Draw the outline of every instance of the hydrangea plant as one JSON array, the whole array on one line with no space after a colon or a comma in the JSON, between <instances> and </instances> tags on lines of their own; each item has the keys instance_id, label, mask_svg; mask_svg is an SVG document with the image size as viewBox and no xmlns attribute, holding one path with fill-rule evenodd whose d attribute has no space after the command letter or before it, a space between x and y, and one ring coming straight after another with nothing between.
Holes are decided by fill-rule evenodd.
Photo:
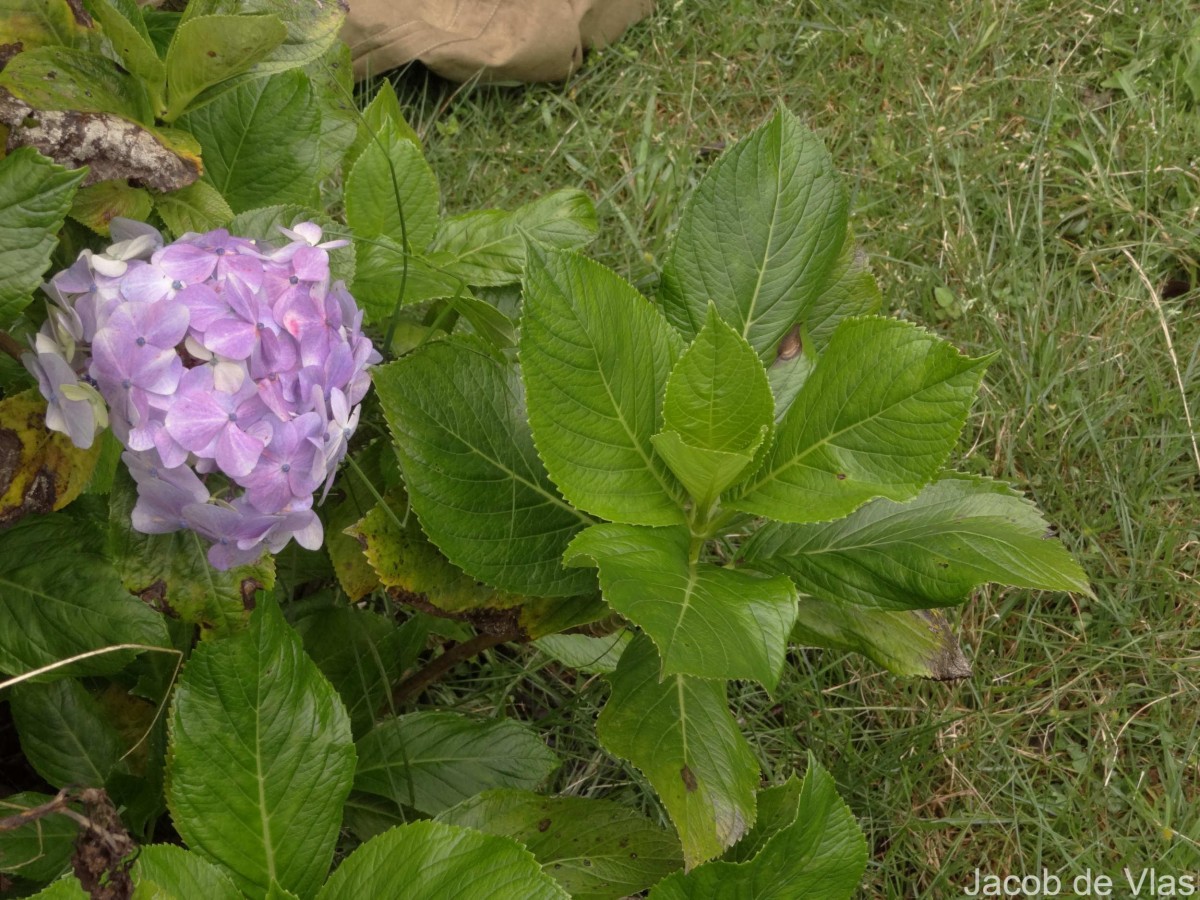
<instances>
[{"instance_id":1,"label":"hydrangea plant","mask_svg":"<svg viewBox=\"0 0 1200 900\"><path fill-rule=\"evenodd\" d=\"M47 401L46 426L65 433L82 449L90 446L98 429L110 422L138 490L132 517L134 529L152 535L190 529L212 542L208 560L221 571L256 560L265 549L277 554L292 539L311 550L322 546L322 523L313 510L314 492L327 493L359 418L359 405L369 386L367 367L381 358L362 331L362 315L342 281L330 281L328 251L348 242L322 242L322 228L308 221L282 230L291 241L278 249L233 236L223 229L185 235L166 246L155 228L119 218L110 226L118 240L103 253L83 252L71 267L55 275L44 289L51 299L47 318L24 359Z\"/></svg>"},{"instance_id":2,"label":"hydrangea plant","mask_svg":"<svg viewBox=\"0 0 1200 900\"><path fill-rule=\"evenodd\" d=\"M95 879L179 897L619 898L647 891L651 900L761 896L848 899L868 862L867 845L831 777L810 754L803 775L763 788L758 749L728 699L729 680L760 685L766 696L797 675L789 653L796 644L863 653L897 674L963 678L970 669L942 608L961 603L982 582L1085 591L1088 582L1031 503L1010 487L953 469L954 449L987 366L913 323L880 315L881 296L847 225L848 198L820 141L783 111L711 166L684 211L653 297L576 251L595 233L595 210L580 192L560 191L519 207L442 218L437 183L390 90L367 106L338 183L353 249L322 240L326 217L277 197L230 220L180 230L168 246L151 228L115 220L112 247L84 254L50 281L47 313L27 360L42 389L0 399L0 452L20 446L0 503L0 606L0 670L13 676L9 705L29 763L61 794L8 797L23 827L0 834L0 868L35 890L67 869L76 828L39 829L76 798L137 852L114 853ZM457 664L504 642L527 643L566 668L602 675L609 691L595 725L597 741L659 799L660 815L598 798L551 794L559 753L505 698L482 715L423 707L424 692ZM25 148L0 161L0 222L18 220L33 252L22 262L19 313L40 279L77 179ZM395 360L373 372L389 438L354 446L355 471L319 506L356 423L374 351L342 276ZM131 474L80 491L93 471L107 421ZM204 133L226 98L282 76L253 78L180 118ZM166 811L185 848L152 842ZM30 222L21 186L37 183L43 217ZM265 144L257 119L250 139L223 125L238 147ZM73 874L39 896L79 896ZM235 170L255 192L266 182L245 165ZM282 247L259 240L285 224ZM96 801L105 787L121 815ZM47 547L71 566L46 565ZM20 335L43 322L33 309Z\"/></svg>"}]
</instances>

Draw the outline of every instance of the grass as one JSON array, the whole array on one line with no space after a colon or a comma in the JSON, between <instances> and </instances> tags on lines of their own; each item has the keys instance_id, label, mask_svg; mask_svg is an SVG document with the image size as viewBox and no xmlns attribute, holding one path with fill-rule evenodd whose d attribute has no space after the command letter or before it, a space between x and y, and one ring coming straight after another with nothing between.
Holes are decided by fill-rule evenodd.
<instances>
[{"instance_id":1,"label":"grass","mask_svg":"<svg viewBox=\"0 0 1200 900\"><path fill-rule=\"evenodd\" d=\"M976 675L953 686L899 680L856 658L798 650L793 675L772 700L748 688L734 699L768 776L784 778L810 747L830 770L867 833L870 858L863 897L959 897L977 867L986 873L1109 873L1155 866L1159 873L1200 874L1200 459L1188 421L1200 416L1200 33L1191 3L1069 0L825 0L815 3L756 0L661 0L658 11L564 85L460 89L419 72L405 73L398 85L452 211L511 205L560 186L581 186L597 200L603 228L592 254L650 290L683 201L719 145L745 135L783 103L821 134L852 188L855 226L892 312L929 324L972 354L1000 349L960 448L966 467L1014 482L1040 505L1094 580L1096 599L1010 590L982 590L961 612L960 630ZM496 658L483 677L495 703L517 702L551 728L572 758L559 788L610 796L637 779L588 742L588 724L604 694L599 684L574 685L532 654Z\"/></svg>"}]
</instances>

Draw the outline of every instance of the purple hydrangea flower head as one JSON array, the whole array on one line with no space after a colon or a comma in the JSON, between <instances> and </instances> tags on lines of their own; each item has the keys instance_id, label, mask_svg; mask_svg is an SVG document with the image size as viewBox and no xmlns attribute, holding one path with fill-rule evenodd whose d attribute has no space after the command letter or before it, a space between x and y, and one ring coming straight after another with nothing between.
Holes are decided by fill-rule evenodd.
<instances>
[{"instance_id":1,"label":"purple hydrangea flower head","mask_svg":"<svg viewBox=\"0 0 1200 900\"><path fill-rule=\"evenodd\" d=\"M25 361L48 401L47 424L84 448L110 420L139 493L132 515L134 528L149 534L191 529L210 542L209 562L221 569L256 561L264 551L278 552L291 540L315 550L324 538L321 522L312 508L318 488L327 492L359 419L358 405L369 386L368 368L381 358L361 329L362 314L341 282L330 282L329 252L348 242L322 240L321 227L309 222L281 230L290 242L275 248L237 237L222 228L203 234L188 233L165 247L159 233L143 224L115 218L110 226L114 244L102 254L86 251L44 288L51 301L48 318Z\"/></svg>"}]
</instances>

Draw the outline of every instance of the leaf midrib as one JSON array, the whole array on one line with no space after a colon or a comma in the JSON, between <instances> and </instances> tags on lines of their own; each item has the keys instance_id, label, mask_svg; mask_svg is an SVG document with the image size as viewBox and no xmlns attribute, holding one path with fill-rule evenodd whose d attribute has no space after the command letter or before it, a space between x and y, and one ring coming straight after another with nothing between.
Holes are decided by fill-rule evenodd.
<instances>
[{"instance_id":1,"label":"leaf midrib","mask_svg":"<svg viewBox=\"0 0 1200 900\"><path fill-rule=\"evenodd\" d=\"M645 466L670 500L677 504L681 504L683 498L677 490L664 479L663 475L653 463L653 457L647 454L637 436L630 427L625 418L624 410L614 396L601 356L589 329L585 327L575 309L570 303L565 303L566 307L570 312L577 326L587 340L587 345L595 363L595 371L600 378L610 404L617 414L616 418L622 429ZM567 293L559 288L565 299Z\"/></svg>"},{"instance_id":2,"label":"leaf midrib","mask_svg":"<svg viewBox=\"0 0 1200 900\"><path fill-rule=\"evenodd\" d=\"M787 461L773 469L768 474L745 487L736 497L741 499L757 491L763 486L777 479L785 472L799 465L810 454L820 448L830 444L837 438L846 433L858 429L883 416L897 407L912 400L920 394L973 370L965 369L949 374L933 382L924 382L918 389L875 411L868 416L857 419L843 428L831 432L799 452L789 457ZM811 376L801 391L801 397L812 382ZM801 408L800 404L794 402L788 413Z\"/></svg>"}]
</instances>

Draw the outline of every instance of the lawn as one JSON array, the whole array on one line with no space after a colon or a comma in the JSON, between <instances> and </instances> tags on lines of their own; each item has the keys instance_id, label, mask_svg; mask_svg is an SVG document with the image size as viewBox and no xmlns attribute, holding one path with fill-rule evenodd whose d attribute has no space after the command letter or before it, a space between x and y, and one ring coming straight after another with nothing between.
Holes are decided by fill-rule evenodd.
<instances>
[{"instance_id":1,"label":"lawn","mask_svg":"<svg viewBox=\"0 0 1200 900\"><path fill-rule=\"evenodd\" d=\"M602 233L590 252L649 292L687 193L717 153L785 104L823 137L852 190L853 223L892 313L932 327L973 355L999 349L959 450L972 470L1013 482L1041 507L1092 578L1096 599L1013 590L982 590L960 613L958 627L975 675L957 684L915 683L884 674L864 660L820 651L795 651L793 672L773 698L747 685L738 699L740 716L769 776L784 779L810 748L828 768L866 831L871 855L863 897L959 897L975 873L1109 873L1153 867L1161 874L1200 874L1200 453L1193 423L1200 414L1200 25L1187 0L1106 4L1074 0L930 0L797 2L661 0L657 12L562 85L463 88L412 69L396 79L406 112L421 135L450 212L514 204L560 186L582 187L598 202ZM439 689L442 703L485 701L514 707L556 732L559 751L571 758L555 787L574 794L623 797L639 774L613 761L585 737L606 690L600 680L578 681L531 650L500 652Z\"/></svg>"}]
</instances>

